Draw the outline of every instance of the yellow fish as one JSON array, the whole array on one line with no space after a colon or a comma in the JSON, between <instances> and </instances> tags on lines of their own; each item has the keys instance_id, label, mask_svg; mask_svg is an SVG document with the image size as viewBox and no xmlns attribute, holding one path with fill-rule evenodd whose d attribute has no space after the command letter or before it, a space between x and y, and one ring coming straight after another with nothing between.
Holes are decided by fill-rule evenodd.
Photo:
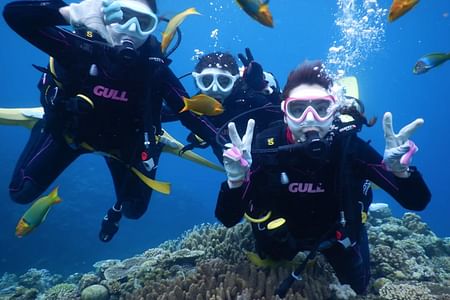
<instances>
[{"instance_id":1,"label":"yellow fish","mask_svg":"<svg viewBox=\"0 0 450 300\"><path fill-rule=\"evenodd\" d=\"M394 21L402 16L412 9L414 6L418 4L419 0L394 0L391 5L388 16L388 20L391 22Z\"/></svg>"},{"instance_id":2,"label":"yellow fish","mask_svg":"<svg viewBox=\"0 0 450 300\"><path fill-rule=\"evenodd\" d=\"M188 15L192 15L193 14L198 15L202 15L194 8L189 8L182 12L171 18L165 30L162 34L161 51L164 53L172 40L174 36L175 32L178 27L184 20Z\"/></svg>"},{"instance_id":3,"label":"yellow fish","mask_svg":"<svg viewBox=\"0 0 450 300\"><path fill-rule=\"evenodd\" d=\"M198 94L190 99L185 97L183 99L185 105L179 113L184 112L189 110L199 115L213 116L221 114L224 110L222 104L217 100L207 95L203 94Z\"/></svg>"},{"instance_id":4,"label":"yellow fish","mask_svg":"<svg viewBox=\"0 0 450 300\"><path fill-rule=\"evenodd\" d=\"M250 16L265 26L273 28L274 26L273 22L273 18L268 6L269 0L236 0L237 4Z\"/></svg>"},{"instance_id":5,"label":"yellow fish","mask_svg":"<svg viewBox=\"0 0 450 300\"><path fill-rule=\"evenodd\" d=\"M42 197L33 203L33 204L24 214L19 221L16 227L16 236L20 238L28 234L43 222L44 222L47 215L51 206L62 201L58 195L58 186L51 191L49 195Z\"/></svg>"}]
</instances>

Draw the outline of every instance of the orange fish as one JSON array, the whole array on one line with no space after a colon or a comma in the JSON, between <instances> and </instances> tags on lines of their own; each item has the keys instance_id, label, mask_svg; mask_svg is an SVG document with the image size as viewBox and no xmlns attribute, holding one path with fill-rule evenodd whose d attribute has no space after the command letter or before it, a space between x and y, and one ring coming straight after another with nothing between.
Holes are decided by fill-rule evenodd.
<instances>
[{"instance_id":1,"label":"orange fish","mask_svg":"<svg viewBox=\"0 0 450 300\"><path fill-rule=\"evenodd\" d=\"M405 14L413 8L418 4L419 0L394 0L390 8L388 16L388 21L392 22L396 20Z\"/></svg>"},{"instance_id":2,"label":"orange fish","mask_svg":"<svg viewBox=\"0 0 450 300\"><path fill-rule=\"evenodd\" d=\"M185 97L183 99L185 105L180 112L184 112L189 110L199 115L213 116L221 114L224 110L224 109L221 103L215 99L207 95L203 94L198 94L190 99Z\"/></svg>"}]
</instances>

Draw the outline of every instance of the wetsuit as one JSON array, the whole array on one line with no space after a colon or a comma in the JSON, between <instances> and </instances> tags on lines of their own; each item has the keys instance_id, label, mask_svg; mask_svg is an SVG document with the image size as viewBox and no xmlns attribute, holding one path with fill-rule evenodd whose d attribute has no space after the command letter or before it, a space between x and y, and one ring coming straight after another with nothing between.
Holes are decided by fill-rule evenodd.
<instances>
[{"instance_id":1,"label":"wetsuit","mask_svg":"<svg viewBox=\"0 0 450 300\"><path fill-rule=\"evenodd\" d=\"M248 120L255 119L255 133L259 132L268 127L271 123L282 119L281 109L279 109L280 101L280 90L276 87L272 87L273 91L270 95L263 92L254 90L248 87L243 79L239 78L236 82L230 95L222 103L224 110L221 114L214 116L208 116L208 120L217 128L225 127L220 131L221 143L224 144L228 141L228 130L227 125L232 119L235 123L238 131L242 136L245 132ZM166 105L163 109L163 121L172 121L178 118ZM194 134L190 134L187 139L189 143L197 144L201 144ZM220 162L222 160L223 150L215 148L214 153ZM267 109L258 109L256 108L267 107ZM201 146L206 148L206 145ZM249 111L254 110L253 113Z\"/></svg>"},{"instance_id":2,"label":"wetsuit","mask_svg":"<svg viewBox=\"0 0 450 300\"><path fill-rule=\"evenodd\" d=\"M80 155L90 151L81 145L88 145L96 150L114 154L123 162L105 158L113 178L118 203L123 206L123 214L129 218L139 218L146 211L152 191L131 172L125 164L133 166L150 178L155 178L156 167L148 171L142 164L141 155L144 150L157 162L163 145L158 144L156 136L161 131L160 116L163 99L175 111L180 111L183 106L182 96L188 96L182 85L169 68L160 51L160 44L152 35L145 44L136 50L136 57L124 57L120 52L120 48L113 48L101 42L89 40L57 26L68 25L57 9L68 4L58 0L50 1L21 1L9 3L5 6L3 14L6 21L11 28L32 44L52 57L49 69L42 77L39 86L41 90L41 101L45 111L44 119L33 128L29 141L19 159L10 184L10 195L16 202L29 203L38 197L70 163ZM208 122L189 112L178 114L179 119L187 128L214 144L215 130ZM147 139L151 143L148 148L143 145Z\"/></svg>"},{"instance_id":3,"label":"wetsuit","mask_svg":"<svg viewBox=\"0 0 450 300\"><path fill-rule=\"evenodd\" d=\"M272 212L269 220L260 224L251 223L256 241L256 247L260 256L275 259L291 259L301 250L311 250L316 243L348 237L353 246L345 248L337 242L322 252L334 268L341 283L349 283L356 292L363 293L367 286L369 278L369 252L366 228L362 225L362 212L367 212L372 197L367 180L374 183L387 192L405 208L413 210L423 210L430 200L431 195L419 172L412 166L410 178L399 178L385 169L382 163L382 156L367 143L354 135L349 142L345 156L340 155L342 140L336 139L320 158L312 157L302 150L282 154L278 152L254 155L250 180L237 189L230 189L226 182L222 183L215 212L216 216L225 226L230 227L238 223L245 213L254 218L260 218ZM273 149L279 146L292 144L285 125L266 129L256 137L254 149ZM284 218L287 223L273 230L267 230L267 223L278 218ZM341 210L345 212L346 226L341 229L338 223ZM344 156L346 161L345 167L340 165ZM284 181L280 180L284 172ZM342 199L338 195L345 195Z\"/></svg>"},{"instance_id":4,"label":"wetsuit","mask_svg":"<svg viewBox=\"0 0 450 300\"><path fill-rule=\"evenodd\" d=\"M261 91L257 91L247 87L244 80L241 77L235 84L231 93L223 102L224 112L220 115L209 117L209 119L216 127L220 127L229 122L233 118L243 113L260 107L280 104L280 94L278 89L274 90L271 94L265 94ZM252 118L256 120L255 125L255 132L259 132L266 128L272 122L278 119L281 119L281 111L280 114L273 113L274 109L272 109L270 113L264 110L259 110L252 113L245 114L245 116L237 118L235 121L238 132L244 134L246 128L248 119ZM222 133L223 135L229 135L226 133Z\"/></svg>"}]
</instances>

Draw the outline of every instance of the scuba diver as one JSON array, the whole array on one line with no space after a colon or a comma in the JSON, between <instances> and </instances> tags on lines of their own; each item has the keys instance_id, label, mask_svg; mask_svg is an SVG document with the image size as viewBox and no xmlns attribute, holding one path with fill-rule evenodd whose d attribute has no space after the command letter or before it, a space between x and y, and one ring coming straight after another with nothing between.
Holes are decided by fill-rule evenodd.
<instances>
[{"instance_id":1,"label":"scuba diver","mask_svg":"<svg viewBox=\"0 0 450 300\"><path fill-rule=\"evenodd\" d=\"M246 122L249 117L259 121L256 130L260 131L273 121L281 119L281 114L273 114L273 108L268 107L280 104L280 91L277 82L272 74L268 72L264 72L262 67L259 63L255 61L250 49L246 48L245 54L237 54L244 67L243 75L240 76L238 64L236 60L231 54L222 52L214 52L201 56L192 73L196 86L200 93L210 96L221 102L223 109L223 113L216 115L207 117L209 121L218 128L225 126L229 121L234 120L239 132L244 132L246 127ZM188 143L183 150L190 150L196 147L205 148L209 145L195 134L191 133L187 138ZM213 149L219 161L222 161L222 149ZM166 110L163 114L163 121L170 119L173 114ZM267 110L257 109L261 107L267 107ZM239 116L245 112L245 119ZM224 130L219 131L227 136ZM255 111L249 114L250 109Z\"/></svg>"},{"instance_id":2,"label":"scuba diver","mask_svg":"<svg viewBox=\"0 0 450 300\"><path fill-rule=\"evenodd\" d=\"M410 164L412 156L418 149L408 137L424 122L418 119L406 126L397 134L393 133L391 112L385 113L383 121L386 144L384 157L356 135L363 125L368 123L358 110L349 108L332 89L333 83L324 71L321 62L304 63L291 72L283 91L281 107L285 120L259 133L252 144L255 121L250 119L243 139L237 132L235 124L229 123L229 136L232 142L223 155L227 179L221 186L215 211L216 218L227 227L235 226L243 217L251 222L257 253L261 259L270 261L292 260L299 251L310 251L307 259L276 290L277 296L284 297L293 281L301 279L301 273L309 260L319 251L326 257L342 284L349 284L358 295L364 293L369 282L369 248L365 224L368 207L372 199L371 181L386 191L406 209L421 211L430 202L431 194L419 171Z\"/></svg>"},{"instance_id":3,"label":"scuba diver","mask_svg":"<svg viewBox=\"0 0 450 300\"><path fill-rule=\"evenodd\" d=\"M131 219L139 219L146 212L152 193L152 188L145 184L143 178L150 182L155 177L159 158L164 143L161 126L161 109L163 100L177 113L185 106L181 97L188 97L187 92L168 66L170 60L161 53L161 46L153 34L158 24L155 0L88 0L68 5L60 0L40 0L36 1L15 1L5 5L3 14L6 21L13 30L36 47L51 56L48 68L36 67L43 72L39 85L41 92L41 102L45 112L44 118L33 127L29 140L16 165L9 188L11 198L16 202L25 204L31 202L41 195L57 177L81 154L94 152L103 154L113 179L117 201L102 220L99 237L102 242L109 242L118 230L121 215ZM206 120L188 111L176 115L184 126L215 146L216 129ZM75 31L71 32L59 26L72 25Z\"/></svg>"}]
</instances>

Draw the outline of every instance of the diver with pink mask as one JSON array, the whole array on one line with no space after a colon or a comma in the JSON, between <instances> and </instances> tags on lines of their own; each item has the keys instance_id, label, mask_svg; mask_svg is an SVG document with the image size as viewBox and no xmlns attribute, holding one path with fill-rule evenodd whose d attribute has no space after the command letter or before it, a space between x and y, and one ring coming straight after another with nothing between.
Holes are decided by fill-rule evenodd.
<instances>
[{"instance_id":1,"label":"diver with pink mask","mask_svg":"<svg viewBox=\"0 0 450 300\"><path fill-rule=\"evenodd\" d=\"M254 120L250 119L243 137L237 132L234 122L227 125L231 142L223 153L223 158L227 179L221 186L215 212L217 218L227 227L232 227L244 218L250 222L255 240L255 250L260 260L268 263L293 259L299 251L309 251L307 258L291 275L284 280L276 291L277 296L284 297L293 282L300 279L306 263L320 251L331 264L341 284L349 284L356 293L364 294L370 279L369 246L365 224L368 208L372 200L371 181L388 193L406 209L418 211L425 209L431 198L431 193L418 170L410 165L412 156L418 149L409 139L413 132L423 123L422 119L415 120L395 134L392 127L392 114L384 114L383 123L386 144L384 156L356 135L362 126L370 124L357 108L352 106L357 104L334 92L333 83L320 62L304 64L291 72L283 91L281 107L283 120L258 134L253 141Z\"/></svg>"}]
</instances>

